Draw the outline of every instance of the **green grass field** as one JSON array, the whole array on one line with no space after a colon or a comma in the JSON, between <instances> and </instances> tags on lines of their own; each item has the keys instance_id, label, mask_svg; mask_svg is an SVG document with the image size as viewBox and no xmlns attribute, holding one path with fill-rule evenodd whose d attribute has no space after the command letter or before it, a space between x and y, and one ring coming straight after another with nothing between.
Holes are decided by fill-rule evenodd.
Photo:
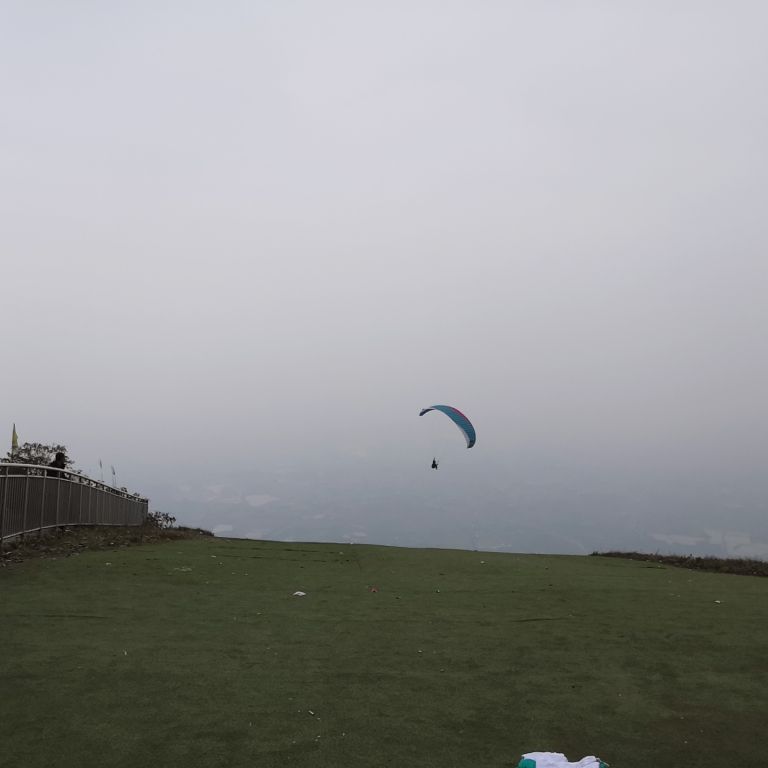
<instances>
[{"instance_id":1,"label":"green grass field","mask_svg":"<svg viewBox=\"0 0 768 768\"><path fill-rule=\"evenodd\" d=\"M28 768L39 766L175 766L450 767L515 766L522 751L563 751L573 760L595 753L616 768L735 766L768 766L768 579L696 572L610 558L518 555L360 546L203 539L93 552L58 560L33 560L0 570L0 764Z\"/></svg>"}]
</instances>

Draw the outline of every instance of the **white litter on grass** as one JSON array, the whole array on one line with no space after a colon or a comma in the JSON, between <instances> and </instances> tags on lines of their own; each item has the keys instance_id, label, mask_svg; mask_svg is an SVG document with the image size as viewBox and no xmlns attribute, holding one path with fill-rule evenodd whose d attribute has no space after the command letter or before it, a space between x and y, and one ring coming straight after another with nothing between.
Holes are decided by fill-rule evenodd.
<instances>
[{"instance_id":1,"label":"white litter on grass","mask_svg":"<svg viewBox=\"0 0 768 768\"><path fill-rule=\"evenodd\" d=\"M722 603L721 602L720 600L715 600L714 602L718 604Z\"/></svg>"},{"instance_id":2,"label":"white litter on grass","mask_svg":"<svg viewBox=\"0 0 768 768\"><path fill-rule=\"evenodd\" d=\"M542 752L532 752L523 755L517 768L606 768L608 764L604 763L598 758L594 756L587 756L576 762L569 762L563 753Z\"/></svg>"},{"instance_id":3,"label":"white litter on grass","mask_svg":"<svg viewBox=\"0 0 768 768\"><path fill-rule=\"evenodd\" d=\"M302 591L297 591L293 593L293 596L306 596L306 593Z\"/></svg>"}]
</instances>

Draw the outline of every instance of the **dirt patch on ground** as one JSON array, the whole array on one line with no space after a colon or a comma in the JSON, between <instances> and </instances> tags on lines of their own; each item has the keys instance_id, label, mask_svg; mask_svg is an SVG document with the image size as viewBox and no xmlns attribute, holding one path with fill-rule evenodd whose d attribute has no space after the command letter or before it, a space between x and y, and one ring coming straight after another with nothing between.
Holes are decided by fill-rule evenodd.
<instances>
[{"instance_id":1,"label":"dirt patch on ground","mask_svg":"<svg viewBox=\"0 0 768 768\"><path fill-rule=\"evenodd\" d=\"M610 552L593 552L593 556L613 557L646 561L670 566L721 573L768 577L768 562L764 561L745 558L725 558L676 555L664 555L630 552L608 551Z\"/></svg>"},{"instance_id":2,"label":"dirt patch on ground","mask_svg":"<svg viewBox=\"0 0 768 768\"><path fill-rule=\"evenodd\" d=\"M0 552L0 568L34 558L51 558L68 557L83 551L121 548L133 545L197 538L201 536L213 536L210 532L199 529L192 529L184 527L163 529L152 526L137 527L92 526L63 528L55 532L45 532L41 535L33 534L4 543Z\"/></svg>"}]
</instances>

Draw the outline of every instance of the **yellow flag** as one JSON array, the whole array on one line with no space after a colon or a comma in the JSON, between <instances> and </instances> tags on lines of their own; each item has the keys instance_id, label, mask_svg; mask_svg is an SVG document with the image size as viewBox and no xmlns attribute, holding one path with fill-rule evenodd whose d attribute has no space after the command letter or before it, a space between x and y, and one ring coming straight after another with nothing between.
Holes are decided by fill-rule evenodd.
<instances>
[{"instance_id":1,"label":"yellow flag","mask_svg":"<svg viewBox=\"0 0 768 768\"><path fill-rule=\"evenodd\" d=\"M18 448L18 438L16 430L15 423L13 423L12 438L11 452L13 455Z\"/></svg>"}]
</instances>

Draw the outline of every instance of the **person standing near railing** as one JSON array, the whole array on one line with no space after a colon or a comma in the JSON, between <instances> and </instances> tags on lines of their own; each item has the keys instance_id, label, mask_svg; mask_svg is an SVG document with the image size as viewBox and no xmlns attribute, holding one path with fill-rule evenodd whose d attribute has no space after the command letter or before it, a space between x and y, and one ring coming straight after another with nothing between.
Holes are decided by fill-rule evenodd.
<instances>
[{"instance_id":1,"label":"person standing near railing","mask_svg":"<svg viewBox=\"0 0 768 768\"><path fill-rule=\"evenodd\" d=\"M54 470L49 470L47 474L50 477L58 478L62 477L62 473L55 470L61 470L66 469L66 455L62 452L57 452L53 461L50 462L48 466L56 469Z\"/></svg>"}]
</instances>

